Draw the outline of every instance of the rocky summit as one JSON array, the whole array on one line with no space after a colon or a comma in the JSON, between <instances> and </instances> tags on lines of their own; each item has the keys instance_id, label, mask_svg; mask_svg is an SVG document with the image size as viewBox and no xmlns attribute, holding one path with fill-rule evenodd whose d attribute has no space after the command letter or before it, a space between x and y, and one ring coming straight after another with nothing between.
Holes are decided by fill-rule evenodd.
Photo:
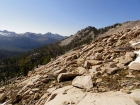
<instances>
[{"instance_id":1,"label":"rocky summit","mask_svg":"<svg viewBox=\"0 0 140 105\"><path fill-rule=\"evenodd\" d=\"M100 37L94 40L89 44L83 45L68 52L63 55L58 57L47 64L39 67L29 72L27 77L18 78L11 84L0 88L0 99L1 105L140 105L140 58L139 60L140 54L140 26L134 26L136 27L122 29L121 31L114 33L108 36Z\"/></svg>"}]
</instances>

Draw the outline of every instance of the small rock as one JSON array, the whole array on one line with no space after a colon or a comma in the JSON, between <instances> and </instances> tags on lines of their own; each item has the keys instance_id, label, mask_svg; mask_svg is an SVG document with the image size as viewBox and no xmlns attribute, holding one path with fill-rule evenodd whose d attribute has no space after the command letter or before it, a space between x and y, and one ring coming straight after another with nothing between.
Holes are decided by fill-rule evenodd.
<instances>
[{"instance_id":1,"label":"small rock","mask_svg":"<svg viewBox=\"0 0 140 105\"><path fill-rule=\"evenodd\" d=\"M47 92L50 94L57 89L55 88L57 87L55 87L47 89Z\"/></svg>"},{"instance_id":2,"label":"small rock","mask_svg":"<svg viewBox=\"0 0 140 105\"><path fill-rule=\"evenodd\" d=\"M124 93L129 94L131 93L130 90L124 89L120 89L120 91Z\"/></svg>"},{"instance_id":3,"label":"small rock","mask_svg":"<svg viewBox=\"0 0 140 105\"><path fill-rule=\"evenodd\" d=\"M91 73L93 73L97 72L100 67L100 65L99 65L92 66L92 69L89 69L90 74Z\"/></svg>"},{"instance_id":4,"label":"small rock","mask_svg":"<svg viewBox=\"0 0 140 105\"><path fill-rule=\"evenodd\" d=\"M105 92L107 90L103 87L99 87L98 90L100 92Z\"/></svg>"},{"instance_id":5,"label":"small rock","mask_svg":"<svg viewBox=\"0 0 140 105\"><path fill-rule=\"evenodd\" d=\"M129 74L124 77L129 78L135 78L137 76L134 76L130 71Z\"/></svg>"},{"instance_id":6,"label":"small rock","mask_svg":"<svg viewBox=\"0 0 140 105\"><path fill-rule=\"evenodd\" d=\"M95 55L94 59L98 60L102 60L102 54L100 53L95 53Z\"/></svg>"},{"instance_id":7,"label":"small rock","mask_svg":"<svg viewBox=\"0 0 140 105\"><path fill-rule=\"evenodd\" d=\"M35 93L34 98L36 101L39 97L39 93Z\"/></svg>"},{"instance_id":8,"label":"small rock","mask_svg":"<svg viewBox=\"0 0 140 105\"><path fill-rule=\"evenodd\" d=\"M84 59L77 59L77 65L80 66L84 63Z\"/></svg>"},{"instance_id":9,"label":"small rock","mask_svg":"<svg viewBox=\"0 0 140 105\"><path fill-rule=\"evenodd\" d=\"M102 78L97 78L96 83L98 83L102 81Z\"/></svg>"},{"instance_id":10,"label":"small rock","mask_svg":"<svg viewBox=\"0 0 140 105\"><path fill-rule=\"evenodd\" d=\"M32 89L33 92L38 92L40 90L37 88Z\"/></svg>"},{"instance_id":11,"label":"small rock","mask_svg":"<svg viewBox=\"0 0 140 105\"><path fill-rule=\"evenodd\" d=\"M84 74L89 72L85 69L86 68L81 67L78 67L77 69L79 73L80 74Z\"/></svg>"},{"instance_id":12,"label":"small rock","mask_svg":"<svg viewBox=\"0 0 140 105\"><path fill-rule=\"evenodd\" d=\"M86 68L90 68L90 63L86 61L85 60L84 67Z\"/></svg>"},{"instance_id":13,"label":"small rock","mask_svg":"<svg viewBox=\"0 0 140 105\"><path fill-rule=\"evenodd\" d=\"M101 72L96 72L95 75L95 77L97 77L101 75Z\"/></svg>"},{"instance_id":14,"label":"small rock","mask_svg":"<svg viewBox=\"0 0 140 105\"><path fill-rule=\"evenodd\" d=\"M123 66L125 65L121 63L118 63L117 66L118 67L122 69L126 67L127 66Z\"/></svg>"},{"instance_id":15,"label":"small rock","mask_svg":"<svg viewBox=\"0 0 140 105\"><path fill-rule=\"evenodd\" d=\"M27 103L27 101L26 100L22 100L21 104L22 102L22 105L26 105Z\"/></svg>"}]
</instances>

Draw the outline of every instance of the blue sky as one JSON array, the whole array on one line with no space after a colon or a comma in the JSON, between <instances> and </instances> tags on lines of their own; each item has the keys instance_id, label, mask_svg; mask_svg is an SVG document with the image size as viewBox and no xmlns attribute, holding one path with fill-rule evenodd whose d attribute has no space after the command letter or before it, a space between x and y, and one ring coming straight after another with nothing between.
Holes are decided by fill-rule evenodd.
<instances>
[{"instance_id":1,"label":"blue sky","mask_svg":"<svg viewBox=\"0 0 140 105\"><path fill-rule=\"evenodd\" d=\"M120 22L118 23L129 21L139 20L140 18L140 0L0 0L0 30L5 30L14 31L18 33L30 32L41 33L45 33L50 32L68 36L74 34L78 31L88 26L94 26L97 28L99 28L111 25Z\"/></svg>"}]
</instances>

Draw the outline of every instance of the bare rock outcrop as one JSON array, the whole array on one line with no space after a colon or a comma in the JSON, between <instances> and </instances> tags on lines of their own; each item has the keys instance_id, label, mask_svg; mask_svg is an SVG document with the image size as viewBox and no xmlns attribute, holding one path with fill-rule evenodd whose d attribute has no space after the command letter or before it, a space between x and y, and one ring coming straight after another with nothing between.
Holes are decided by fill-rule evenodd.
<instances>
[{"instance_id":1,"label":"bare rock outcrop","mask_svg":"<svg viewBox=\"0 0 140 105\"><path fill-rule=\"evenodd\" d=\"M123 93L119 91L117 92L109 91L111 92L99 93L84 92L80 89L74 88L70 88L72 89L68 89L64 95L62 92L58 94L54 97L53 98L53 99L46 102L45 105L67 105L71 104L78 105L127 105L125 104L130 105L137 105L139 99L139 95L138 95L139 93L140 95L139 90L132 91L131 95Z\"/></svg>"}]
</instances>

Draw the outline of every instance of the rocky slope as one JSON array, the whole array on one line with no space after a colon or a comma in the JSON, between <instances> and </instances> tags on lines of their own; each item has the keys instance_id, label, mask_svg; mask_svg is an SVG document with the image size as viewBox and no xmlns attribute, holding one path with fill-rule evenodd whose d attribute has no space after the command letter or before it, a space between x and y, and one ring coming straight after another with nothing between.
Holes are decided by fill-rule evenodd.
<instances>
[{"instance_id":1,"label":"rocky slope","mask_svg":"<svg viewBox=\"0 0 140 105\"><path fill-rule=\"evenodd\" d=\"M116 27L110 28L111 29L106 32L102 34L101 33L101 37L112 35L114 33L118 33L116 32L123 30L121 29L134 28L136 26L140 25L140 20L136 20L138 21L131 21L125 22L121 24L116 25Z\"/></svg>"},{"instance_id":2,"label":"rocky slope","mask_svg":"<svg viewBox=\"0 0 140 105\"><path fill-rule=\"evenodd\" d=\"M89 39L94 38L95 38L97 34L97 30L98 31L95 27L88 26L90 27L86 27L86 28L79 31L74 35L72 35L69 37L61 41L60 46L68 45L69 44L75 42L81 42L87 39L87 38L91 38Z\"/></svg>"},{"instance_id":3,"label":"rocky slope","mask_svg":"<svg viewBox=\"0 0 140 105\"><path fill-rule=\"evenodd\" d=\"M139 43L140 37L140 26L134 26L136 27L125 28L120 31L116 33L112 33L112 34L108 36L98 38L98 39L93 41L89 44L84 45L76 49L72 50L61 56L60 56L46 65L41 66L37 68L30 72L27 77L16 78L12 84L0 88L0 102L4 104L1 105L6 105L10 104L15 105L140 105L140 69L139 65L140 61L139 59L140 41Z\"/></svg>"},{"instance_id":4,"label":"rocky slope","mask_svg":"<svg viewBox=\"0 0 140 105\"><path fill-rule=\"evenodd\" d=\"M61 41L60 45L62 46L70 44L73 40L83 41L84 40L89 37L93 39L97 37L98 36L103 37L111 35L114 33L118 33L116 32L123 30L121 29L133 28L138 25L140 25L140 20L136 20L138 21L130 21L122 23L117 23L113 25L102 28L97 29L94 27L90 26L77 32L76 34L72 35L64 40Z\"/></svg>"}]
</instances>

